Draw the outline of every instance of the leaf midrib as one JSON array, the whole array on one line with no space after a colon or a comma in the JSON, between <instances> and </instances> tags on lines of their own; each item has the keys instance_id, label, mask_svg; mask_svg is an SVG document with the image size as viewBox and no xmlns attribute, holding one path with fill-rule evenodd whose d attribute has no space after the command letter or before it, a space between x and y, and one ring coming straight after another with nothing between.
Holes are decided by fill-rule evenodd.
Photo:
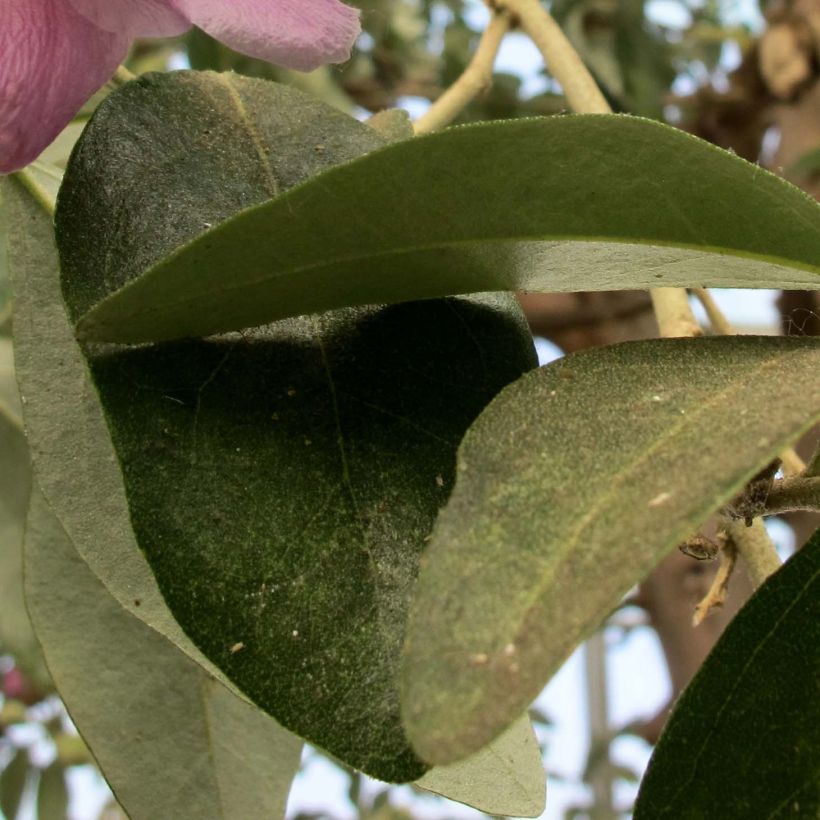
<instances>
[{"instance_id":1,"label":"leaf midrib","mask_svg":"<svg viewBox=\"0 0 820 820\"><path fill-rule=\"evenodd\" d=\"M598 236L580 238L576 235L548 235L457 239L364 253L352 253L285 268L273 275L267 274L259 278L227 283L199 291L200 296L223 298L236 291L249 290L266 284L300 275L321 272L336 265L346 265L443 250L475 246L536 243L617 244L679 250L700 253L704 256L731 256L752 261L800 270L818 276L817 289L820 289L820 267L789 258L755 253L734 248L659 241L644 241L635 237ZM106 327L111 321L94 322L95 313L107 312L133 290L146 288L147 280L157 278L179 258L192 253L193 246L204 238L202 234L190 243L182 246L169 256L93 306L78 322L77 326L81 333L84 327ZM165 313L201 303L199 296L188 296L177 300L168 300L159 305L140 305L132 312L117 312L116 323L126 323L137 317ZM803 280L788 281L779 279L780 287L807 289L808 283ZM217 226L206 233L221 231L230 221ZM486 290L479 281L475 292Z\"/></svg>"}]
</instances>

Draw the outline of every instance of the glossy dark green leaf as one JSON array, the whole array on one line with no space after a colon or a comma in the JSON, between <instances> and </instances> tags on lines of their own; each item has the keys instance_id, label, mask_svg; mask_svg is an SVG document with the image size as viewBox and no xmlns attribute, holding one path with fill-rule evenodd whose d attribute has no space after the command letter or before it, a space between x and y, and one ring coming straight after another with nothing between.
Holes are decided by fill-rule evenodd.
<instances>
[{"instance_id":1,"label":"glossy dark green leaf","mask_svg":"<svg viewBox=\"0 0 820 820\"><path fill-rule=\"evenodd\" d=\"M386 780L413 780L428 768L410 751L401 729L396 679L407 610L420 555L437 513L452 486L456 448L465 430L493 395L533 364L531 339L506 296L479 300L426 301L377 309L352 309L318 317L287 321L239 336L131 349L102 350L92 358L92 370L123 470L134 530L172 612L192 640L240 689L287 727L367 773Z\"/></svg>"},{"instance_id":2,"label":"glossy dark green leaf","mask_svg":"<svg viewBox=\"0 0 820 820\"><path fill-rule=\"evenodd\" d=\"M55 761L41 772L37 793L37 820L66 820L68 807L68 793L65 779L66 769L59 761Z\"/></svg>"},{"instance_id":3,"label":"glossy dark green leaf","mask_svg":"<svg viewBox=\"0 0 820 820\"><path fill-rule=\"evenodd\" d=\"M663 818L686 820L715 817L749 820L781 818L814 818L820 815L820 558L820 530L807 545L765 583L734 619L676 706L652 758L634 810L636 820Z\"/></svg>"},{"instance_id":4,"label":"glossy dark green leaf","mask_svg":"<svg viewBox=\"0 0 820 820\"><path fill-rule=\"evenodd\" d=\"M370 149L370 155L327 171L282 196L268 197L288 185L269 185L267 173L279 174L274 157L288 141L275 139L276 116L311 116L319 103L287 102L278 86L216 75L175 73L143 79L108 99L93 118L70 163L57 217L65 290L81 334L90 339L121 341L157 340L206 335L347 305L374 304L488 290L601 290L678 285L820 288L820 205L788 183L728 153L670 127L638 118L608 115L562 117L481 124L400 142L377 151L358 142L348 156ZM332 121L319 116L326 135L299 134L302 147L319 158L303 176L344 160L344 151L330 150L330 135L353 130L353 121L334 111ZM236 99L244 100L245 114L240 119ZM236 169L225 160L236 155Z\"/></svg>"},{"instance_id":5,"label":"glossy dark green leaf","mask_svg":"<svg viewBox=\"0 0 820 820\"><path fill-rule=\"evenodd\" d=\"M522 712L577 644L593 630L655 563L694 531L782 449L820 417L820 339L740 337L664 340L626 344L575 354L527 375L501 393L469 430L460 448L457 485L437 522L416 589L405 649L401 708L410 739L420 755L436 764L456 760L482 747Z\"/></svg>"},{"instance_id":6,"label":"glossy dark green leaf","mask_svg":"<svg viewBox=\"0 0 820 820\"><path fill-rule=\"evenodd\" d=\"M243 820L253 817L282 818L292 777L298 769L301 743L259 710L239 699L167 640L123 609L83 562L39 491L34 491L26 540L26 594L31 616L62 698L118 799L133 820L154 820L165 817Z\"/></svg>"}]
</instances>

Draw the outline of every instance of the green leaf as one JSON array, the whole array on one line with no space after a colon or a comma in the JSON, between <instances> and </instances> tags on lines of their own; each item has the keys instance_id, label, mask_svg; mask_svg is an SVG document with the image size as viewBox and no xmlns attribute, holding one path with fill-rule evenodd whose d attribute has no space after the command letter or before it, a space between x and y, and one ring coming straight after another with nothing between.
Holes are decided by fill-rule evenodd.
<instances>
[{"instance_id":1,"label":"green leaf","mask_svg":"<svg viewBox=\"0 0 820 820\"><path fill-rule=\"evenodd\" d=\"M508 296L340 312L334 316L288 322L251 335L132 351L102 350L94 364L127 476L132 519L172 610L194 642L245 692L294 730L348 761L386 779L416 779L426 769L409 750L399 722L395 677L409 591L423 543L451 483L457 444L470 422L502 386L534 364L532 344L521 316ZM131 535L122 480L86 370L55 293L54 260L48 253L49 221L13 179L2 189L19 226L14 285L18 293L16 340L27 424L43 489L84 558L121 604L202 662L159 597L154 577ZM261 617L257 604L268 604L262 588L273 603ZM349 496L348 478L359 507ZM335 371L330 383L325 363Z\"/></svg>"},{"instance_id":2,"label":"green leaf","mask_svg":"<svg viewBox=\"0 0 820 820\"><path fill-rule=\"evenodd\" d=\"M383 780L415 780L428 768L411 752L401 727L396 680L409 600L420 557L438 511L452 486L456 449L467 427L500 389L535 364L530 336L508 295L480 299L436 300L372 309L354 309L279 323L241 336L100 351L91 357L92 370L122 468L134 530L167 602L186 634L242 691L287 727L355 767Z\"/></svg>"},{"instance_id":3,"label":"green leaf","mask_svg":"<svg viewBox=\"0 0 820 820\"><path fill-rule=\"evenodd\" d=\"M570 356L527 375L503 391L470 428L460 448L456 487L438 520L417 585L408 630L403 671L402 713L412 744L423 758L437 764L457 760L481 748L522 712L564 660L654 565L740 490L749 479L820 416L820 343L817 339L736 337L647 341L602 348Z\"/></svg>"},{"instance_id":4,"label":"green leaf","mask_svg":"<svg viewBox=\"0 0 820 820\"><path fill-rule=\"evenodd\" d=\"M22 412L18 388L15 377L13 348L11 340L6 338L0 338L0 411L21 426Z\"/></svg>"},{"instance_id":5,"label":"green leaf","mask_svg":"<svg viewBox=\"0 0 820 820\"><path fill-rule=\"evenodd\" d=\"M29 773L31 768L27 752L23 750L17 749L7 767L0 771L0 809L7 820L16 820L18 811L25 789Z\"/></svg>"},{"instance_id":6,"label":"green leaf","mask_svg":"<svg viewBox=\"0 0 820 820\"><path fill-rule=\"evenodd\" d=\"M589 115L479 124L397 143L378 150L363 147L357 132L357 153L370 149L369 155L331 169L273 199L253 143L227 101L230 87L242 99L266 101L245 106L270 163L283 145L260 112L275 120L279 109L292 115L306 105L302 99L286 104L275 84L180 72L143 79L109 98L91 121L70 164L56 217L65 291L80 332L88 339L119 341L162 340L239 329L286 317L357 304L375 304L489 290L602 290L679 285L820 288L820 205L794 186L722 150L662 124L627 116ZM317 115L330 134L342 133L345 114ZM344 162L343 152L326 150L320 156L328 164ZM309 152L331 140L293 139Z\"/></svg>"},{"instance_id":7,"label":"green leaf","mask_svg":"<svg viewBox=\"0 0 820 820\"><path fill-rule=\"evenodd\" d=\"M64 262L68 267L63 290L71 313L82 314L106 293L106 287L98 280L100 257L92 264L84 247L102 240L111 257L113 279L108 283L115 289L195 237L247 208L266 202L321 170L346 162L386 144L376 130L331 107L289 87L266 81L209 72L175 72L143 75L106 99L96 112L77 145L70 164L76 170L67 175L61 190L58 221L63 237ZM104 187L85 187L91 179L106 180ZM115 225L110 222L112 208L121 214ZM117 234L105 239L106 230Z\"/></svg>"},{"instance_id":8,"label":"green leaf","mask_svg":"<svg viewBox=\"0 0 820 820\"><path fill-rule=\"evenodd\" d=\"M10 226L9 261L16 294L14 343L16 371L24 401L24 418L31 459L38 474L39 485L84 560L122 606L153 627L222 680L221 673L205 659L175 621L161 595L152 571L137 545L129 523L129 514L121 474L103 415L81 351L66 317L59 286L59 267L50 210L53 205L59 173L35 164L16 177L0 177L0 205Z\"/></svg>"},{"instance_id":9,"label":"green leaf","mask_svg":"<svg viewBox=\"0 0 820 820\"><path fill-rule=\"evenodd\" d=\"M414 780L428 768L409 748L400 725L396 676L410 589L427 535L451 484L457 444L469 424L499 389L535 364L530 334L510 296L358 310L287 322L251 334L136 350L88 350L126 481L131 521L165 598L185 633L243 692L293 730L355 766L383 779ZM87 377L44 270L54 270L54 262L37 257L47 245L47 225L36 223L42 234L19 240L18 346L27 420L46 494L89 564L125 607L180 643L155 596L144 602L138 590L154 593L133 541L124 535L123 497ZM285 185L309 170L300 133L271 157ZM344 137L343 151L360 150L379 139L367 127L345 117L325 143ZM256 153L246 168L229 165L224 178L250 188L260 170ZM190 192L178 194L175 177L163 180L166 202L192 206ZM32 232L31 199L8 197L18 203L20 232ZM190 74L192 85L217 84L225 94L223 80ZM196 193L216 208L211 190Z\"/></svg>"},{"instance_id":10,"label":"green leaf","mask_svg":"<svg viewBox=\"0 0 820 820\"><path fill-rule=\"evenodd\" d=\"M672 817L678 820L694 820L705 817L760 818L807 818L820 816L820 623L820 529L807 545L771 576L733 620L677 704L651 760L636 804L635 820Z\"/></svg>"},{"instance_id":11,"label":"green leaf","mask_svg":"<svg viewBox=\"0 0 820 820\"><path fill-rule=\"evenodd\" d=\"M23 589L23 537L31 484L31 470L29 453L22 426L19 396L14 376L13 358L10 340L0 338L0 575L0 650L12 655L16 663L41 690L48 690L50 682L38 644L31 628L24 604Z\"/></svg>"},{"instance_id":12,"label":"green leaf","mask_svg":"<svg viewBox=\"0 0 820 820\"><path fill-rule=\"evenodd\" d=\"M26 542L26 594L31 617L62 698L118 799L133 820L154 820L159 817L194 817L244 820L250 817L282 817L290 783L298 767L301 743L258 709L240 700L168 641L120 607L83 562L40 492L33 492Z\"/></svg>"},{"instance_id":13,"label":"green leaf","mask_svg":"<svg viewBox=\"0 0 820 820\"><path fill-rule=\"evenodd\" d=\"M66 768L60 763L56 761L41 772L37 795L37 820L66 820L68 805L68 793L65 780Z\"/></svg>"},{"instance_id":14,"label":"green leaf","mask_svg":"<svg viewBox=\"0 0 820 820\"><path fill-rule=\"evenodd\" d=\"M469 805L488 815L501 815L521 817L538 817L544 812L546 800L546 777L538 744L529 718L525 715L488 746L465 760L432 769L415 784L423 789Z\"/></svg>"}]
</instances>

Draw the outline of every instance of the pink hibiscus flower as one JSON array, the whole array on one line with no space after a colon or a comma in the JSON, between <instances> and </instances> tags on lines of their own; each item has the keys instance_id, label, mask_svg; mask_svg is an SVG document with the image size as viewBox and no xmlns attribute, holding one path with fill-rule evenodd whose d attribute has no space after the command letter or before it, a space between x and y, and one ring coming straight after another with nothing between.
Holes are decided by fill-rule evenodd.
<instances>
[{"instance_id":1,"label":"pink hibiscus flower","mask_svg":"<svg viewBox=\"0 0 820 820\"><path fill-rule=\"evenodd\" d=\"M229 46L245 54L295 69L310 70L322 64L346 60L359 30L359 12L337 0L0 0L0 172L11 172L30 162L55 138L88 98L111 77L135 38L179 35L195 24Z\"/></svg>"}]
</instances>

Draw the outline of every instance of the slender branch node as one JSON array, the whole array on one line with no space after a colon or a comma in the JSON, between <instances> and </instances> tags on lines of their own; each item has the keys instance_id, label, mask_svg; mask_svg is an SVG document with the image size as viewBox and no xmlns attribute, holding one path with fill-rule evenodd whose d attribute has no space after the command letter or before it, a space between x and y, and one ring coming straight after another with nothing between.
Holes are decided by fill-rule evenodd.
<instances>
[{"instance_id":1,"label":"slender branch node","mask_svg":"<svg viewBox=\"0 0 820 820\"><path fill-rule=\"evenodd\" d=\"M692 622L694 627L700 625L713 609L724 605L728 592L729 583L734 571L737 560L737 547L725 532L718 535L720 546L721 562L711 586L704 598L698 603L695 609Z\"/></svg>"},{"instance_id":2,"label":"slender branch node","mask_svg":"<svg viewBox=\"0 0 820 820\"><path fill-rule=\"evenodd\" d=\"M662 338L692 337L702 336L703 332L693 313L690 305L687 290L680 288L672 288L665 287L653 289L650 291L656 318Z\"/></svg>"},{"instance_id":3,"label":"slender branch node","mask_svg":"<svg viewBox=\"0 0 820 820\"><path fill-rule=\"evenodd\" d=\"M775 546L768 534L761 518L755 518L751 526L747 527L744 521L730 521L727 525L727 532L748 567L751 579L755 587L762 585L766 579L779 569L782 563L779 557Z\"/></svg>"}]
</instances>

